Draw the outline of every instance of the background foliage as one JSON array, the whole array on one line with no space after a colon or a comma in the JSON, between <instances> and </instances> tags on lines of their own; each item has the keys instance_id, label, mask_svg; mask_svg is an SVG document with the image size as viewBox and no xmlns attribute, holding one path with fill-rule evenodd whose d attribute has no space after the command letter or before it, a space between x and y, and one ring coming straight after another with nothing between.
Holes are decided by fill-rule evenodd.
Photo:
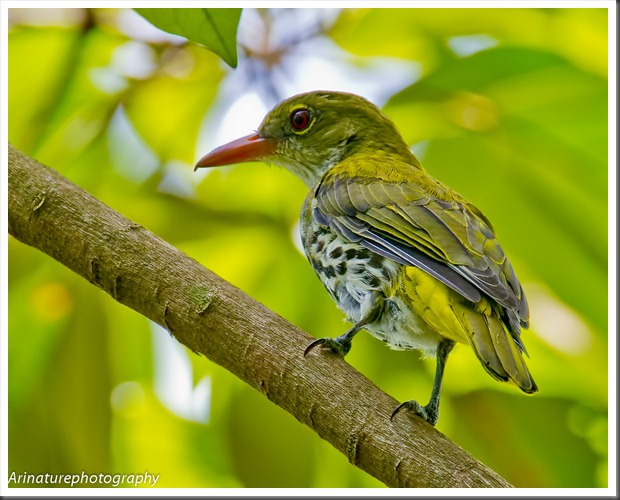
<instances>
[{"instance_id":1,"label":"background foliage","mask_svg":"<svg viewBox=\"0 0 620 500\"><path fill-rule=\"evenodd\" d=\"M524 336L540 393L530 398L488 377L468 348L458 347L447 368L439 429L514 484L523 487L607 487L607 202L607 11L603 9L305 9L243 10L238 34L239 62L235 71L205 48L157 31L133 11L109 9L9 9L9 141L29 155L53 167L115 209L158 234L297 325L317 336L337 336L348 327L299 251L296 222L306 189L301 182L279 169L247 165L193 174L192 163L214 145L256 128L265 110L294 92L323 88L362 92L386 109L428 170L479 206L491 220L525 287L532 312L532 327ZM219 367L184 350L168 335L42 254L9 238L9 472L159 473L161 487L382 487L276 406ZM368 335L360 335L347 360L396 399L425 398L430 392L434 364L413 352L392 352ZM229 38L234 37L236 9L221 12Z\"/></svg>"}]
</instances>

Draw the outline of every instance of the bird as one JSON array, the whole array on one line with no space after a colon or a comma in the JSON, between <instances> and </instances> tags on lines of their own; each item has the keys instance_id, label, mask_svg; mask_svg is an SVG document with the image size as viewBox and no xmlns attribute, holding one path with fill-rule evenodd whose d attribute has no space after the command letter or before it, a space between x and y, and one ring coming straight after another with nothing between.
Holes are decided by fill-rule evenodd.
<instances>
[{"instance_id":1,"label":"bird","mask_svg":"<svg viewBox=\"0 0 620 500\"><path fill-rule=\"evenodd\" d=\"M395 350L417 350L437 360L430 400L425 406L413 399L396 406L390 419L406 408L433 426L438 422L440 393L447 359L456 344L469 345L488 374L498 381L509 382L528 395L539 391L523 358L529 357L520 333L529 326L529 308L525 293L505 252L497 240L491 222L474 204L426 172L390 118L366 98L347 92L318 90L295 95L277 104L265 117L255 132L219 147L199 159L194 169L257 161L286 168L310 188L301 210L300 231L304 251L312 268L352 327L337 338L319 338L307 347L303 356L320 347L344 356L350 351L353 338L363 329Z\"/></svg>"}]
</instances>

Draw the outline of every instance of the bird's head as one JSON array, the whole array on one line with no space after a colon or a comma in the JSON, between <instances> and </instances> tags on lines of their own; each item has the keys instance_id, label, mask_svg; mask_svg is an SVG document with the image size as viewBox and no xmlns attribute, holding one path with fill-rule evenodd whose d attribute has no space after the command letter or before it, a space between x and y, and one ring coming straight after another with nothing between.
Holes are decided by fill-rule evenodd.
<instances>
[{"instance_id":1,"label":"bird's head","mask_svg":"<svg viewBox=\"0 0 620 500\"><path fill-rule=\"evenodd\" d=\"M195 168L219 166L248 161L260 161L284 167L300 178L309 186L313 186L326 171L346 158L355 154L380 154L395 155L413 164L417 162L395 126L374 104L355 94L326 91L314 91L294 96L281 102L268 113L255 134L248 135L217 148L199 160Z\"/></svg>"}]
</instances>

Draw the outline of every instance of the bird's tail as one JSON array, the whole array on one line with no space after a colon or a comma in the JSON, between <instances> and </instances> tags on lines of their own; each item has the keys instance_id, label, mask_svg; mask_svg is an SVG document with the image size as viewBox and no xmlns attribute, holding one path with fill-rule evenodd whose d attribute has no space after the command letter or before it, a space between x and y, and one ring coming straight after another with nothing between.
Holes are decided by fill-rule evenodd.
<instances>
[{"instance_id":1,"label":"bird's tail","mask_svg":"<svg viewBox=\"0 0 620 500\"><path fill-rule=\"evenodd\" d=\"M463 328L467 331L469 341L479 360L490 375L501 381L510 381L517 385L524 393L531 394L537 392L538 388L527 367L523 356L523 352L512 337L503 321L492 309L488 304L479 304L476 309L468 308L462 308L457 314Z\"/></svg>"}]
</instances>

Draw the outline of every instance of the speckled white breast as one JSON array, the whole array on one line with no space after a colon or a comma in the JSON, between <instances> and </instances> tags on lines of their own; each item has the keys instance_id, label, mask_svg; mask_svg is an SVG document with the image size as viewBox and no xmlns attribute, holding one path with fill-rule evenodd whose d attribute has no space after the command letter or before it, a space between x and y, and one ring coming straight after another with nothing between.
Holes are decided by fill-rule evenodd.
<instances>
[{"instance_id":1,"label":"speckled white breast","mask_svg":"<svg viewBox=\"0 0 620 500\"><path fill-rule=\"evenodd\" d=\"M366 326L365 330L395 349L419 349L433 355L441 337L412 311L403 292L402 280L408 279L401 264L373 252L358 243L348 241L338 235L329 228L318 224L312 217L307 202L302 213L301 226L302 240L308 260L339 308L347 315L348 320L355 324L371 309L377 299L384 301L383 310L376 320Z\"/></svg>"}]
</instances>

